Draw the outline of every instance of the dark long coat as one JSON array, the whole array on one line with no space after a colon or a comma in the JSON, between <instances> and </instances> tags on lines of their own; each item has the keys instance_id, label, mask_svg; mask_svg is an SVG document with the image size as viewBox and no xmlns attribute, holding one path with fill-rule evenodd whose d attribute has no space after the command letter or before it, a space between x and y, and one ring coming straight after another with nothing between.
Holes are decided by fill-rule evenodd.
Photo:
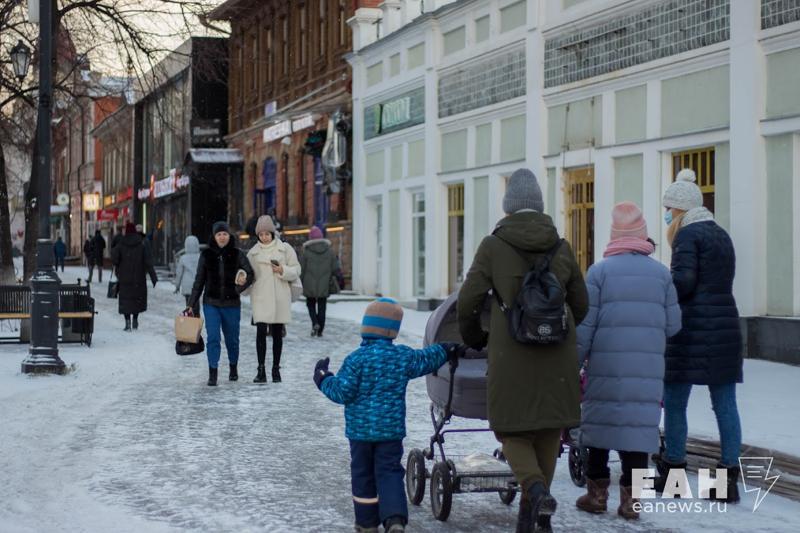
<instances>
[{"instance_id":1,"label":"dark long coat","mask_svg":"<svg viewBox=\"0 0 800 533\"><path fill-rule=\"evenodd\" d=\"M682 312L682 330L668 341L666 355L666 368L665 381L709 385L742 382L742 342L738 312L732 289L735 272L735 255L732 241L726 232L711 219L688 224L679 230L673 242L671 270Z\"/></svg>"},{"instance_id":2,"label":"dark long coat","mask_svg":"<svg viewBox=\"0 0 800 533\"><path fill-rule=\"evenodd\" d=\"M149 248L144 245L141 237L137 234L128 234L123 237L118 245L111 249L112 259L119 284L118 306L120 314L135 314L145 312L147 308L147 274L153 283L157 283L157 277Z\"/></svg>"},{"instance_id":3,"label":"dark long coat","mask_svg":"<svg viewBox=\"0 0 800 533\"><path fill-rule=\"evenodd\" d=\"M583 320L588 310L588 295L582 274L570 246L565 241L554 256L550 270L556 275L565 291L569 310L569 335L561 344L542 346L521 344L511 337L505 315L493 297L488 342L488 416L491 429L497 432L519 432L579 426L580 408L579 374L575 326ZM501 220L497 225L496 236L487 236L481 243L460 292L457 306L460 332L464 343L474 347L482 343L484 335L480 321L488 291L495 286L504 302L512 303L519 292L524 276L536 262L557 244L559 237L550 217L537 212L517 212ZM520 253L507 244L511 243Z\"/></svg>"},{"instance_id":4,"label":"dark long coat","mask_svg":"<svg viewBox=\"0 0 800 533\"><path fill-rule=\"evenodd\" d=\"M330 241L326 239L316 239L305 242L303 246L303 252L300 260L303 289L305 298L328 298L330 294L330 280L337 270L337 261L332 249Z\"/></svg>"}]
</instances>

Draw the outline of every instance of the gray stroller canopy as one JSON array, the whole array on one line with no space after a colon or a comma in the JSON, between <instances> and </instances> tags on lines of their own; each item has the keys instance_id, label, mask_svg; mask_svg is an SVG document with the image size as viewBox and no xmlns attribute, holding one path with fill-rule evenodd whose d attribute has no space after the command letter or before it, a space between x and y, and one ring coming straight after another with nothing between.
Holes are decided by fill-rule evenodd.
<instances>
[{"instance_id":1,"label":"gray stroller canopy","mask_svg":"<svg viewBox=\"0 0 800 533\"><path fill-rule=\"evenodd\" d=\"M424 340L424 346L444 342L449 342L462 343L457 317L457 306L458 292L452 294L433 312L426 325ZM487 297L481 320L484 330L488 331L491 300ZM485 358L489 355L485 350L478 352L469 348L465 357L468 359L478 359Z\"/></svg>"}]
</instances>

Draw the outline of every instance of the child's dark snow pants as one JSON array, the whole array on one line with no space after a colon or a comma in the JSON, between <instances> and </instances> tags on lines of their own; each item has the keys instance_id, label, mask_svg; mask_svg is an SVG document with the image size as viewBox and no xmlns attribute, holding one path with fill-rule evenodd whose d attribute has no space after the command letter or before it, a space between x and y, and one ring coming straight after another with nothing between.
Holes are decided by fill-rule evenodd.
<instances>
[{"instance_id":1,"label":"child's dark snow pants","mask_svg":"<svg viewBox=\"0 0 800 533\"><path fill-rule=\"evenodd\" d=\"M404 487L404 469L401 463L403 452L402 440L378 442L355 441L350 440L351 458L351 480L356 524L362 527L377 527L391 517L401 517L404 524L407 523L408 511Z\"/></svg>"}]
</instances>

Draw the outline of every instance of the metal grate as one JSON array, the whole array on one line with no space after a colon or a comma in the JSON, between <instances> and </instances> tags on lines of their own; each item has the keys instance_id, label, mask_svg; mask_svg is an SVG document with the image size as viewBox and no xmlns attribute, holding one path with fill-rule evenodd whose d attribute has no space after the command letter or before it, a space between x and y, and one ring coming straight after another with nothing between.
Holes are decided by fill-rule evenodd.
<instances>
[{"instance_id":1,"label":"metal grate","mask_svg":"<svg viewBox=\"0 0 800 533\"><path fill-rule=\"evenodd\" d=\"M761 0L761 28L766 29L798 21L800 21L800 0Z\"/></svg>"},{"instance_id":2,"label":"metal grate","mask_svg":"<svg viewBox=\"0 0 800 533\"><path fill-rule=\"evenodd\" d=\"M548 39L545 45L545 87L552 87L585 79L728 40L730 35L730 0L672 0L617 18L583 31Z\"/></svg>"}]
</instances>

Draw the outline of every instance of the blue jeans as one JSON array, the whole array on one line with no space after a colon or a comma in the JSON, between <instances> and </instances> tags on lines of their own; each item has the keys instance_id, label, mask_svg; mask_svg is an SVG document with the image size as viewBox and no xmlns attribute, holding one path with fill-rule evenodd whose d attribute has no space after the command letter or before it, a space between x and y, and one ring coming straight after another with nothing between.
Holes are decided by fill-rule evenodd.
<instances>
[{"instance_id":1,"label":"blue jeans","mask_svg":"<svg viewBox=\"0 0 800 533\"><path fill-rule=\"evenodd\" d=\"M241 307L221 307L203 304L203 311L205 319L207 336L206 347L209 368L218 368L221 350L221 336L220 329L224 335L229 362L232 366L238 364L239 350L239 339Z\"/></svg>"},{"instance_id":2,"label":"blue jeans","mask_svg":"<svg viewBox=\"0 0 800 533\"><path fill-rule=\"evenodd\" d=\"M688 383L664 383L665 460L673 464L679 464L685 462L688 429L686 412L692 384ZM712 406L716 416L720 438L721 454L721 464L726 467L738 466L741 444L741 426L736 401L736 383L719 385L709 385Z\"/></svg>"},{"instance_id":3,"label":"blue jeans","mask_svg":"<svg viewBox=\"0 0 800 533\"><path fill-rule=\"evenodd\" d=\"M392 517L400 517L407 524L408 511L404 486L404 469L401 463L403 452L402 441L368 442L350 440L351 458L351 481L356 525L367 528L376 527Z\"/></svg>"}]
</instances>

